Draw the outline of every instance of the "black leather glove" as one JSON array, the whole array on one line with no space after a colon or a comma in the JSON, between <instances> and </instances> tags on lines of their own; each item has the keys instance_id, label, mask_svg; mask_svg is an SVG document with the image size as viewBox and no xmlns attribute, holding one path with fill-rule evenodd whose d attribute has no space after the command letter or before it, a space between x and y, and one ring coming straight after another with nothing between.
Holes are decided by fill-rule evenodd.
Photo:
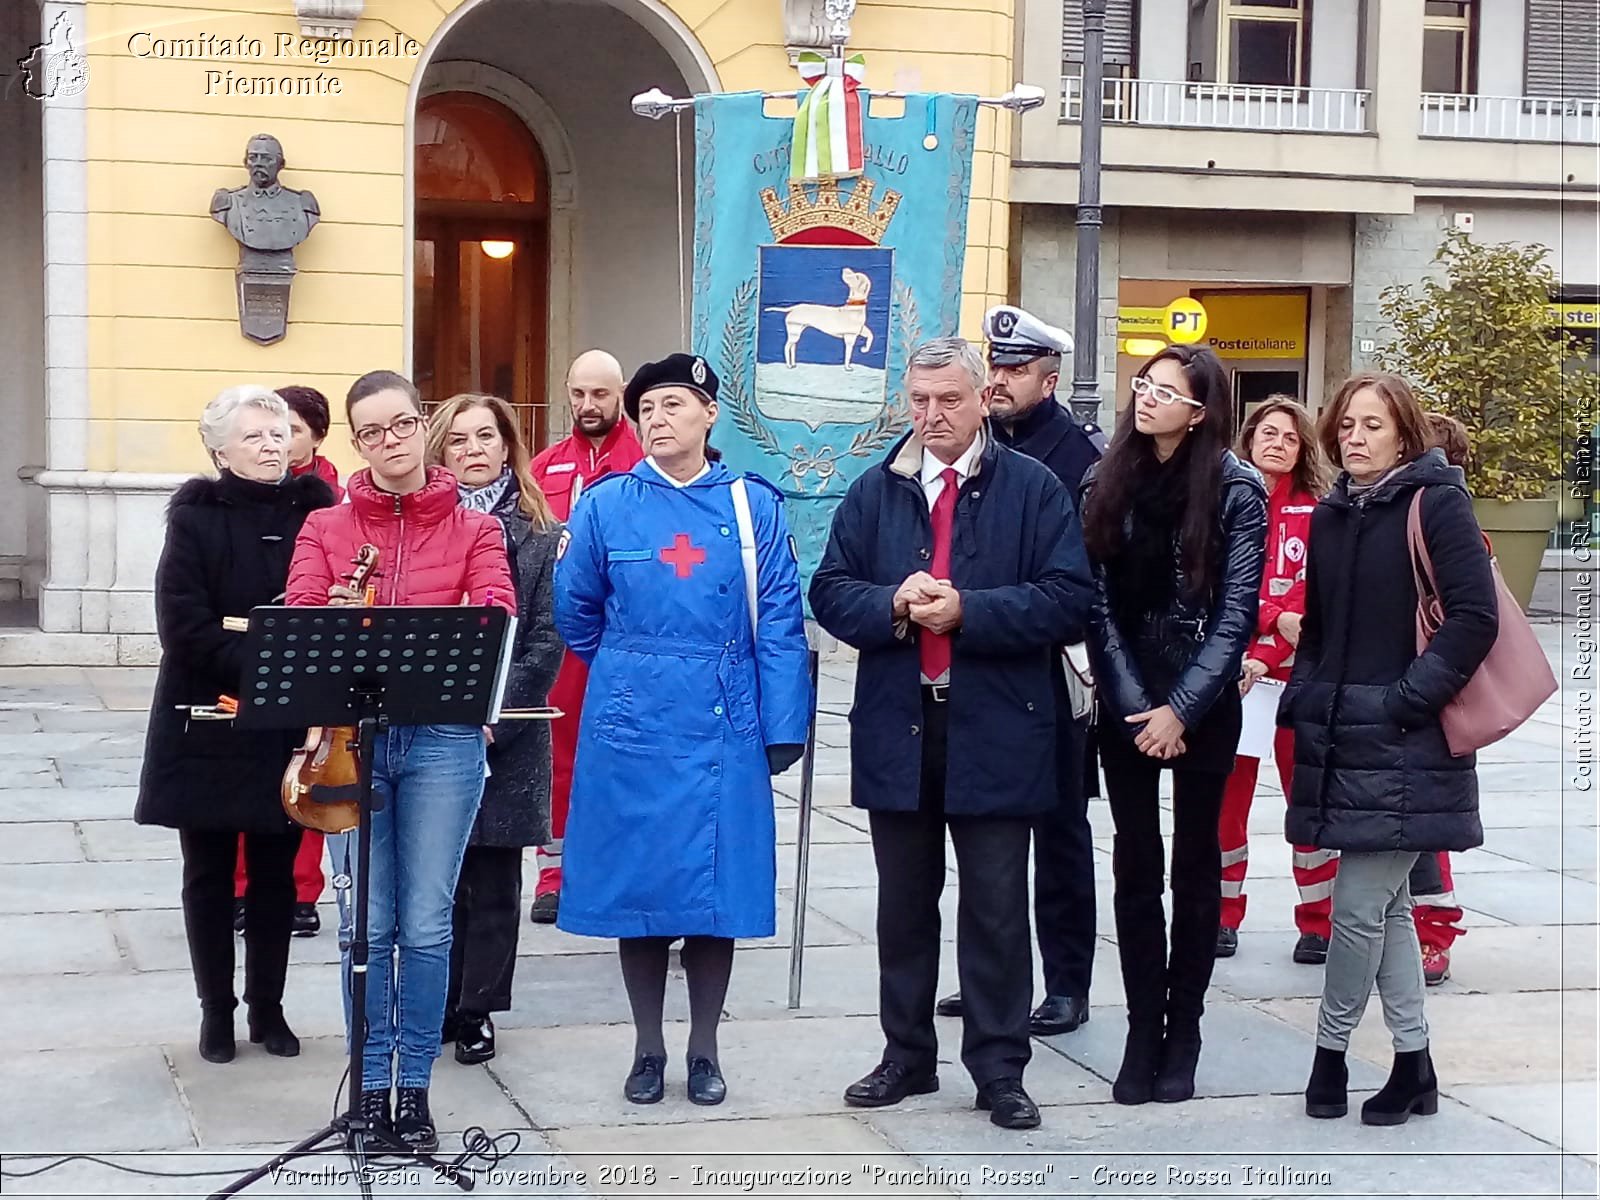
<instances>
[{"instance_id":1,"label":"black leather glove","mask_svg":"<svg viewBox=\"0 0 1600 1200\"><path fill-rule=\"evenodd\" d=\"M776 776L786 771L803 757L805 747L801 744L780 744L768 746L766 750L770 774Z\"/></svg>"}]
</instances>

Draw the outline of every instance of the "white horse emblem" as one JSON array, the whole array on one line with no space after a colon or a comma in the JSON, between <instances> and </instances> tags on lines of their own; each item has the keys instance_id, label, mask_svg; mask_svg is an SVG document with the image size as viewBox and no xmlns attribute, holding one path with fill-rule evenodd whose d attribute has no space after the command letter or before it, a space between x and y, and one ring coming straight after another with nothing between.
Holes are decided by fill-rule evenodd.
<instances>
[{"instance_id":1,"label":"white horse emblem","mask_svg":"<svg viewBox=\"0 0 1600 1200\"><path fill-rule=\"evenodd\" d=\"M842 340L844 350L844 370L850 370L857 341L861 341L863 351L871 351L874 337L867 323L867 304L872 285L871 279L864 273L846 267L841 270L841 277L848 290L847 300L841 305L833 306L811 303L766 307L766 312L785 312L786 343L784 349L785 364L792 369L797 365L797 346L802 334L809 328Z\"/></svg>"}]
</instances>

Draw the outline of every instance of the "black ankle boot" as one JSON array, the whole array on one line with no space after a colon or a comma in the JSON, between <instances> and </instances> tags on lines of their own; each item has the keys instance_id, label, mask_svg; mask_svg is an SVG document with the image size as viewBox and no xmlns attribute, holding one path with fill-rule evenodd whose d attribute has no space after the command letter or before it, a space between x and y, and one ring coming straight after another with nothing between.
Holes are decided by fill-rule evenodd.
<instances>
[{"instance_id":1,"label":"black ankle boot","mask_svg":"<svg viewBox=\"0 0 1600 1200\"><path fill-rule=\"evenodd\" d=\"M1159 1024L1143 1023L1136 1025L1130 1022L1121 1068L1113 1085L1112 1095L1115 1102L1126 1105L1144 1104L1152 1099L1155 1078L1160 1059L1163 1032Z\"/></svg>"},{"instance_id":2,"label":"black ankle boot","mask_svg":"<svg viewBox=\"0 0 1600 1200\"><path fill-rule=\"evenodd\" d=\"M1345 1052L1332 1050L1317 1046L1311 1075L1305 1093L1307 1115L1314 1118L1343 1118L1348 1112L1347 1088L1348 1074Z\"/></svg>"},{"instance_id":3,"label":"black ankle boot","mask_svg":"<svg viewBox=\"0 0 1600 1200\"><path fill-rule=\"evenodd\" d=\"M250 1007L248 1018L249 1041L254 1044L262 1044L269 1055L280 1057L297 1057L301 1049L299 1040L287 1024L280 1005L267 1005L257 1004Z\"/></svg>"},{"instance_id":4,"label":"black ankle boot","mask_svg":"<svg viewBox=\"0 0 1600 1200\"><path fill-rule=\"evenodd\" d=\"M422 1153L432 1153L438 1149L439 1141L429 1107L428 1089L424 1087L399 1087L397 1097L394 1128L397 1137L413 1150Z\"/></svg>"},{"instance_id":5,"label":"black ankle boot","mask_svg":"<svg viewBox=\"0 0 1600 1200\"><path fill-rule=\"evenodd\" d=\"M368 1144L366 1149L369 1156L388 1153L390 1148L385 1140L394 1136L390 1090L386 1087L380 1090L363 1090L360 1097L359 1114L376 1139ZM347 1140L348 1148L355 1149L356 1133L352 1130Z\"/></svg>"},{"instance_id":6,"label":"black ankle boot","mask_svg":"<svg viewBox=\"0 0 1600 1200\"><path fill-rule=\"evenodd\" d=\"M199 1036L199 1053L204 1060L215 1063L225 1063L234 1060L236 1047L233 1023L233 1006L224 1007L203 1008L202 1019Z\"/></svg>"},{"instance_id":7,"label":"black ankle boot","mask_svg":"<svg viewBox=\"0 0 1600 1200\"><path fill-rule=\"evenodd\" d=\"M1195 1090L1195 1074L1201 1049L1201 1040L1198 1025L1168 1028L1161 1049L1160 1062L1153 1085L1152 1098L1163 1103L1183 1102L1193 1098Z\"/></svg>"},{"instance_id":8,"label":"black ankle boot","mask_svg":"<svg viewBox=\"0 0 1600 1200\"><path fill-rule=\"evenodd\" d=\"M1438 1106L1437 1078L1428 1049L1417 1051L1396 1053L1389 1078L1382 1089L1362 1105L1361 1118L1362 1124L1387 1126L1405 1124L1411 1115L1436 1115Z\"/></svg>"}]
</instances>

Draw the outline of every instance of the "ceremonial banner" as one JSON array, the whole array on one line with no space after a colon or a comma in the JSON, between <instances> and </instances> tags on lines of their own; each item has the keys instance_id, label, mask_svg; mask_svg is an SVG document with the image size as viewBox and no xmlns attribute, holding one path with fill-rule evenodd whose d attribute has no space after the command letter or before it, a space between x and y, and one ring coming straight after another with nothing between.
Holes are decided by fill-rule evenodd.
<instances>
[{"instance_id":1,"label":"ceremonial banner","mask_svg":"<svg viewBox=\"0 0 1600 1200\"><path fill-rule=\"evenodd\" d=\"M851 481L876 462L910 425L903 393L904 365L913 347L926 338L958 332L977 102L972 96L916 93L905 98L903 116L876 116L864 90L860 102L864 146L859 177L802 181L790 179L795 120L766 116L761 93L697 96L693 350L712 363L719 376L721 411L713 440L731 468L757 472L782 488L806 586L821 556L833 510Z\"/></svg>"}]
</instances>

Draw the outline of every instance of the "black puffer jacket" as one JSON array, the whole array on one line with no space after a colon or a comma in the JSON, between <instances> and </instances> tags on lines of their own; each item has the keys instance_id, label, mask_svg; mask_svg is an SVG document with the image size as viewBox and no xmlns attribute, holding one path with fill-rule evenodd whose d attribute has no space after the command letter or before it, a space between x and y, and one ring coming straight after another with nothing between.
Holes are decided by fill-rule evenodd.
<instances>
[{"instance_id":1,"label":"black puffer jacket","mask_svg":"<svg viewBox=\"0 0 1600 1200\"><path fill-rule=\"evenodd\" d=\"M545 706L565 649L553 622L554 568L562 527L536 531L518 509L518 493L513 485L495 510L507 537L516 592L518 618L511 664L503 700L505 709ZM487 757L490 773L470 841L474 846L523 847L548 843L551 835L550 797L552 762L551 727L548 721L509 720L497 723Z\"/></svg>"},{"instance_id":2,"label":"black puffer jacket","mask_svg":"<svg viewBox=\"0 0 1600 1200\"><path fill-rule=\"evenodd\" d=\"M135 818L138 823L197 830L281 833L291 828L280 802L281 779L293 750L304 735L277 731L241 731L229 722L190 722L177 705L215 705L220 694L240 695L245 634L223 629L223 617L247 617L253 607L275 603L284 591L296 536L310 512L334 503L330 487L314 475L301 475L276 485L247 481L226 472L219 479L195 478L180 487L169 504L166 540L155 576L155 606L162 656L152 703Z\"/></svg>"},{"instance_id":3,"label":"black puffer jacket","mask_svg":"<svg viewBox=\"0 0 1600 1200\"><path fill-rule=\"evenodd\" d=\"M1307 608L1292 677L1280 707L1279 723L1295 730L1295 769L1285 831L1293 844L1354 851L1460 851L1482 844L1474 755L1451 756L1437 715L1465 684L1492 647L1498 628L1497 601L1489 559L1460 471L1433 449L1392 475L1359 501L1352 501L1344 475L1312 516L1307 582ZM1415 652L1416 591L1406 535L1409 506L1417 488L1425 488L1421 524L1441 593L1445 620L1424 654Z\"/></svg>"},{"instance_id":4,"label":"black puffer jacket","mask_svg":"<svg viewBox=\"0 0 1600 1200\"><path fill-rule=\"evenodd\" d=\"M1101 707L1119 720L1112 722L1131 738L1136 730L1119 719L1167 703L1188 730L1194 729L1228 687L1237 687L1243 656L1255 631L1265 551L1267 491L1258 473L1227 450L1223 455L1219 555L1212 594L1201 601L1187 597L1183 583L1181 539L1174 538L1172 564L1175 579L1173 608L1149 629L1122 629L1114 617L1116 606L1107 562L1093 562L1096 587L1089 642ZM1181 660L1164 695L1146 679L1138 643L1160 638L1167 644L1164 653ZM1098 466L1085 475L1083 492L1086 503Z\"/></svg>"}]
</instances>

